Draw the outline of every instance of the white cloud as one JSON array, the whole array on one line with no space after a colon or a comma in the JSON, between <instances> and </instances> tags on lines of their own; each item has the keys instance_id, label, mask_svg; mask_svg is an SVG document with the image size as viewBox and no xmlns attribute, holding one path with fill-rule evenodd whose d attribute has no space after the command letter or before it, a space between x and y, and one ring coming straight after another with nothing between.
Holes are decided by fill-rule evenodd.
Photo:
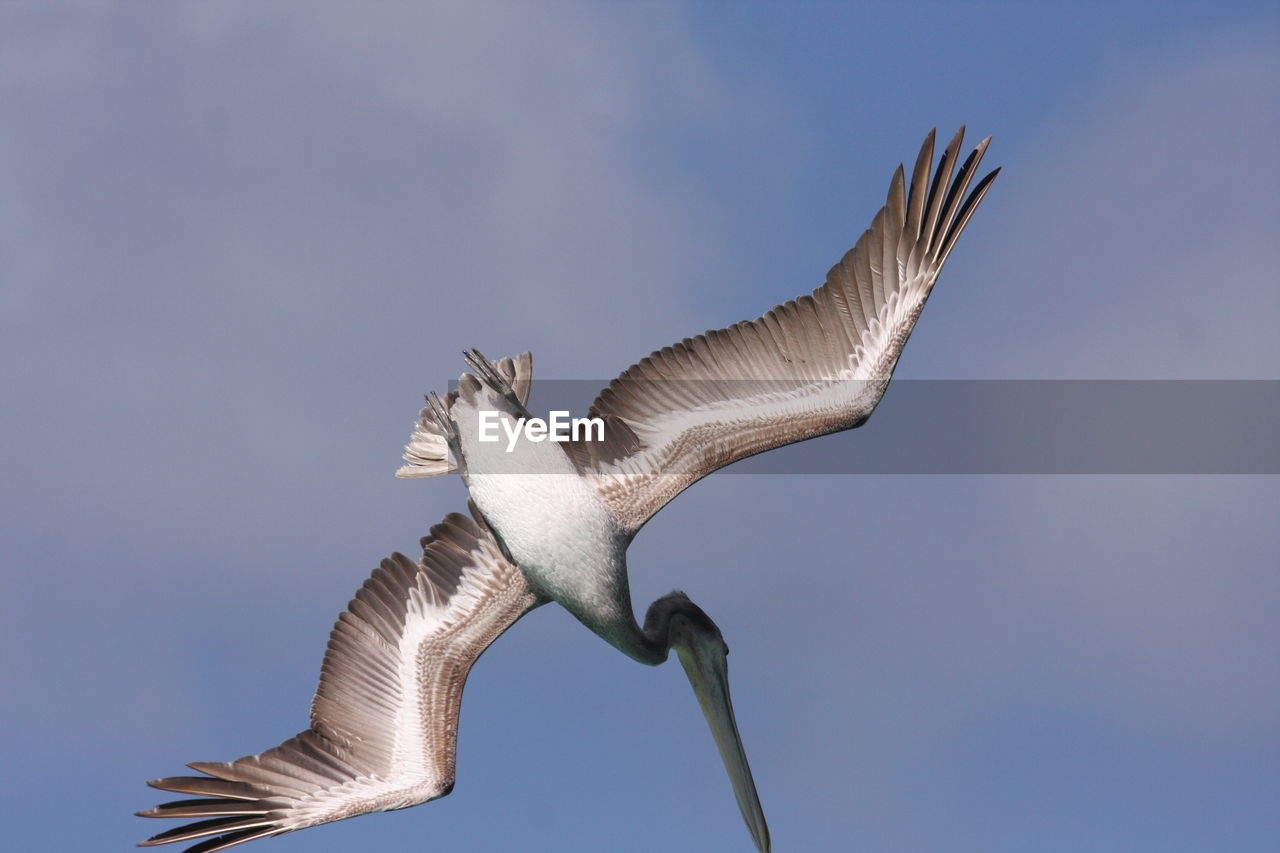
<instances>
[{"instance_id":1,"label":"white cloud","mask_svg":"<svg viewBox=\"0 0 1280 853\"><path fill-rule=\"evenodd\" d=\"M70 483L90 525L183 543L251 501L254 547L273 534L303 532L299 491L349 495L326 508L383 495L422 392L444 388L463 368L459 351L473 345L495 356L532 348L539 376L610 375L638 356L629 334L659 343L673 336L717 232L708 201L683 183L678 169L637 142L700 126L712 134L739 96L699 58L674 7L635 9L573 4L401 4L183 5L158 9L100 6L93 15L14 14L7 29L6 122L0 178L6 201L1 239L12 284L0 298L7 386L15 407L27 413L9 444L28 512L43 517L68 512Z\"/></svg>"}]
</instances>

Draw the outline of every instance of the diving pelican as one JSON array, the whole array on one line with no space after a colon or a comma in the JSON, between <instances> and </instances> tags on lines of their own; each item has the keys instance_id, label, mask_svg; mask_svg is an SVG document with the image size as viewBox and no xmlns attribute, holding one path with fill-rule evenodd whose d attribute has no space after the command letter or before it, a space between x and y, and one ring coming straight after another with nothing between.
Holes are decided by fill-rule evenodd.
<instances>
[{"instance_id":1,"label":"diving pelican","mask_svg":"<svg viewBox=\"0 0 1280 853\"><path fill-rule=\"evenodd\" d=\"M681 591L654 601L640 625L633 614L625 558L627 546L643 525L679 492L718 468L768 449L863 424L888 386L896 361L950 252L999 170L970 187L990 138L983 140L956 171L964 129L960 128L931 176L935 134L929 132L907 183L900 165L873 223L815 291L774 308L761 318L687 339L654 353L627 369L600 394L589 410L602 428L575 441L482 441L482 418L496 418L509 425L527 417L532 372L530 354L490 362L473 349L454 392L429 397L404 453L400 476L421 478L457 471L470 489L469 514L450 514L424 537L419 561L397 553L382 561L338 619L329 640L307 730L271 749L226 763L190 763L200 775L156 779L151 787L192 796L138 813L147 817L197 819L141 842L143 846L196 841L186 853L211 853L261 838L375 811L404 808L448 795L454 786L456 738L462 689L473 663L498 636L529 611L553 600L620 651L641 663L659 665L675 650L707 720L756 848L768 852L771 839L730 703L725 641L715 623Z\"/></svg>"}]
</instances>

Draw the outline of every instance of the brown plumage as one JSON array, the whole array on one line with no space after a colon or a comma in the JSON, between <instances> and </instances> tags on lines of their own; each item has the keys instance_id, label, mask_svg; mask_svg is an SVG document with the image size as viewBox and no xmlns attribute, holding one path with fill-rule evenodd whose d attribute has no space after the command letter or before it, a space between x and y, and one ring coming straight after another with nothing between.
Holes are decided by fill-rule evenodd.
<instances>
[{"instance_id":1,"label":"brown plumage","mask_svg":"<svg viewBox=\"0 0 1280 853\"><path fill-rule=\"evenodd\" d=\"M451 513L422 540L423 558L416 562L398 552L382 562L341 615L330 636L308 730L263 753L224 763L195 762L188 766L205 775L163 778L148 783L155 788L198 797L164 804L138 814L148 817L198 818L202 820L151 837L142 846L202 839L188 853L213 853L252 840L373 811L407 807L448 794L454 783L456 737L462 690L471 665L502 632L541 601L530 591L523 573L506 559L492 534L473 507L473 518Z\"/></svg>"},{"instance_id":2,"label":"brown plumage","mask_svg":"<svg viewBox=\"0 0 1280 853\"><path fill-rule=\"evenodd\" d=\"M968 191L990 138L982 140L952 179L964 133L963 127L948 144L936 174L929 180L935 134L930 132L918 156L908 189L901 166L894 174L886 202L862 236L813 293L779 305L759 318L683 340L657 351L628 368L596 397L589 414L619 421L604 445L583 442L570 452L624 527L633 533L679 492L720 467L775 447L860 425L870 416L888 384L898 358L948 255L999 171L992 171ZM622 455L613 448L622 443L636 448Z\"/></svg>"}]
</instances>

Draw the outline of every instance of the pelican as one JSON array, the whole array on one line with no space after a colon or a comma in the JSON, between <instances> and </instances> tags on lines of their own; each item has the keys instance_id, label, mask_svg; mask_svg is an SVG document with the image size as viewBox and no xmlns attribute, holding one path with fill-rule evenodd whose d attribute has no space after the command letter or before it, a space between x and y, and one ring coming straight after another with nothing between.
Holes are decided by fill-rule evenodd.
<instances>
[{"instance_id":1,"label":"pelican","mask_svg":"<svg viewBox=\"0 0 1280 853\"><path fill-rule=\"evenodd\" d=\"M640 625L632 609L625 555L631 540L650 518L686 487L723 466L768 449L861 425L868 419L888 385L899 356L948 255L1000 170L970 186L990 139L983 140L956 171L963 127L947 146L933 175L934 132L924 140L908 184L901 164L891 179L886 203L821 286L752 320L683 340L631 365L600 394L589 410L602 428L571 441L539 440L531 433L510 444L482 440L481 422L524 423L532 385L530 353L491 362L474 349L464 356L470 369L446 396L430 395L404 451L403 478L459 473L470 491L469 514L450 513L425 536L418 561L397 552L381 562L340 616L330 636L307 730L264 752L221 763L189 763L199 775L156 779L151 787L192 796L138 813L146 817L197 819L141 842L141 846L196 841L187 853L212 853L254 840L371 812L405 808L447 795L454 787L456 739L462 690L471 667L487 647L523 615L553 600L622 653L644 664L659 665L676 652L706 718L755 847L770 851L770 835L731 705L725 642L716 624L681 591L653 601Z\"/></svg>"}]
</instances>

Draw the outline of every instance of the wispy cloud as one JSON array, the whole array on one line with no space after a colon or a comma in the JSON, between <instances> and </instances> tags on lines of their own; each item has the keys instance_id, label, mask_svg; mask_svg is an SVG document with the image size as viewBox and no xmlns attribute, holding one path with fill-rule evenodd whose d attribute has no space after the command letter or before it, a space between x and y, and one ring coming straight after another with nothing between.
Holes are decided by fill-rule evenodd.
<instances>
[{"instance_id":1,"label":"wispy cloud","mask_svg":"<svg viewBox=\"0 0 1280 853\"><path fill-rule=\"evenodd\" d=\"M627 143L647 127L698 122L727 91L670 23L677 10L654 15L574 6L381 4L363 8L297 5L104 9L67 27L16 14L7 42L28 46L11 54L5 96L14 107L5 144L5 243L13 282L1 302L10 400L29 415L9 444L29 512L46 517L65 504L68 481L97 522L186 541L244 494L246 465L323 490L368 496L367 475L391 471L421 392L442 388L461 371L460 350L536 350L540 375L613 372L637 355L609 330L620 324L666 339L666 325L685 310L687 284L706 271L699 247L716 236L703 202L670 168ZM260 534L293 527L287 516L267 505ZM381 447L355 438L356 424L384 423ZM291 485L261 487L279 507L292 502ZM36 459L31 446L60 448Z\"/></svg>"}]
</instances>

